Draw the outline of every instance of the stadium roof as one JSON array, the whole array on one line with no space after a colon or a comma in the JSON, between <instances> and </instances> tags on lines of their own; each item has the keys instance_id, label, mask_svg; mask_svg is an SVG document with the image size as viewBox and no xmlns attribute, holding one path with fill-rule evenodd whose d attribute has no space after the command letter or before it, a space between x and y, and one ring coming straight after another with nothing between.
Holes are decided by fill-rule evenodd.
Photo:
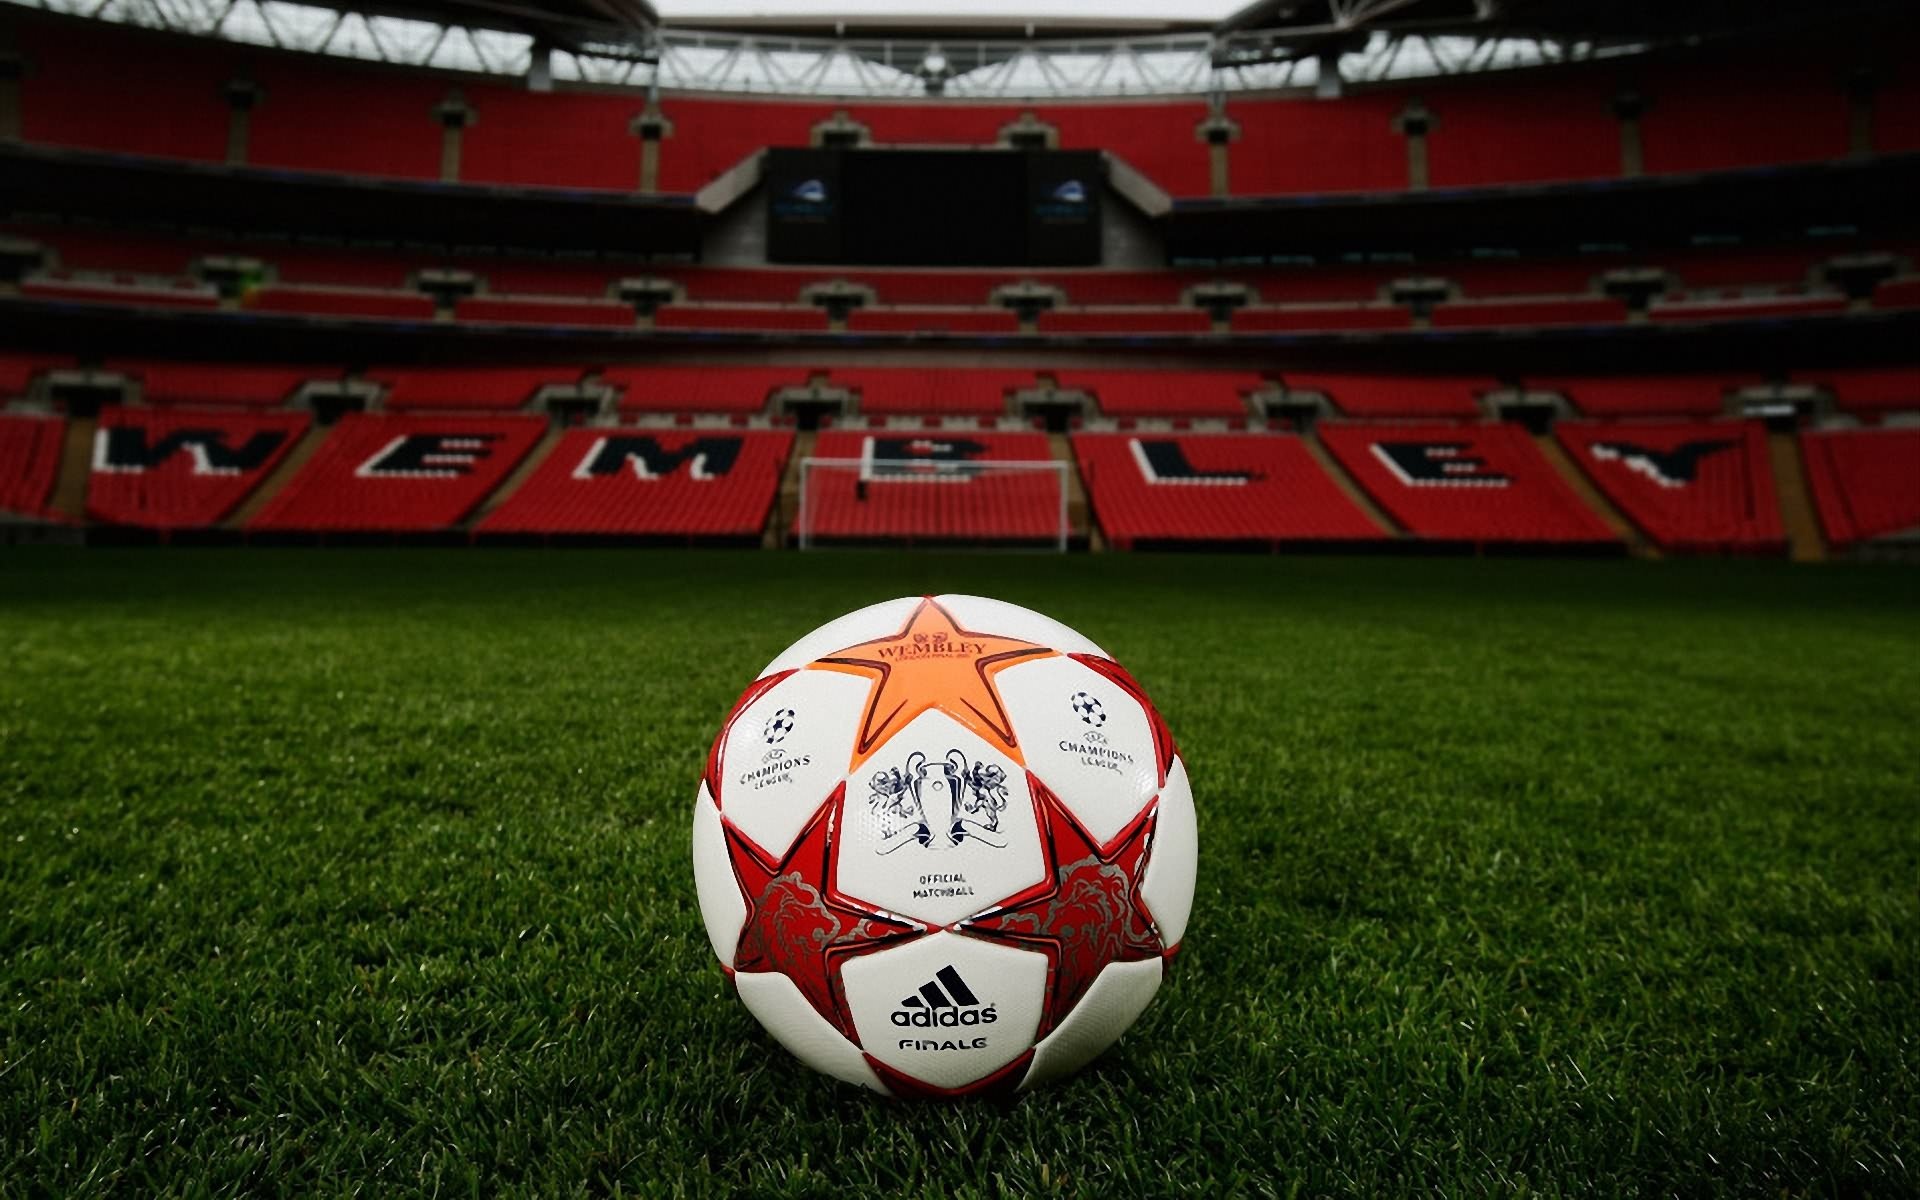
<instances>
[{"instance_id":1,"label":"stadium roof","mask_svg":"<svg viewBox=\"0 0 1920 1200\"><path fill-rule=\"evenodd\" d=\"M1679 41L1743 33L1904 23L1910 33L1916 14L1910 0L1449 0L1108 0L1096 6L1081 0L298 0L0 0L30 8L289 49L427 67L653 88L857 98L943 96L1000 100L1129 95L1206 95L1300 87L1334 95L1347 83L1477 72L1631 54Z\"/></svg>"}]
</instances>

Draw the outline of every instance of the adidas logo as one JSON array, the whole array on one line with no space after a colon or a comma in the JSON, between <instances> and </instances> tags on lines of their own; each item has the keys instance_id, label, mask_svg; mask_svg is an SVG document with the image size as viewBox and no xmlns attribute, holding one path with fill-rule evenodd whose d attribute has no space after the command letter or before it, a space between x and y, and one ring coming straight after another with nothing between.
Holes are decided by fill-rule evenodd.
<instances>
[{"instance_id":1,"label":"adidas logo","mask_svg":"<svg viewBox=\"0 0 1920 1200\"><path fill-rule=\"evenodd\" d=\"M993 1004L983 1005L951 964L936 972L933 979L920 986L916 993L905 997L891 1016L891 1022L900 1027L945 1028L990 1024L997 1020L997 1010Z\"/></svg>"}]
</instances>

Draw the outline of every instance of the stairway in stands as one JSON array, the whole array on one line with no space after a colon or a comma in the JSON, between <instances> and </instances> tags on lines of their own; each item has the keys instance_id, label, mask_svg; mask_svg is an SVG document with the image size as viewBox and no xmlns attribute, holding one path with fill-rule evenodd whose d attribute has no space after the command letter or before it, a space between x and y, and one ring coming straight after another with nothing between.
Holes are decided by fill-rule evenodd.
<instances>
[{"instance_id":1,"label":"stairway in stands","mask_svg":"<svg viewBox=\"0 0 1920 1200\"><path fill-rule=\"evenodd\" d=\"M1788 538L1790 559L1797 562L1825 561L1826 548L1809 490L1798 439L1791 433L1771 431L1768 435L1769 453L1783 520Z\"/></svg>"}]
</instances>

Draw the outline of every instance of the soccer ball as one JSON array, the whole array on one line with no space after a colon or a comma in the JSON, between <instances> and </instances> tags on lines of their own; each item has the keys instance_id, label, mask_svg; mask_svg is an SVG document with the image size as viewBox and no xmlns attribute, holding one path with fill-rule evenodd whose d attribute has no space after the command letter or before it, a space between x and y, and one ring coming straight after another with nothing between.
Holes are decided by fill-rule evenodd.
<instances>
[{"instance_id":1,"label":"soccer ball","mask_svg":"<svg viewBox=\"0 0 1920 1200\"><path fill-rule=\"evenodd\" d=\"M1198 838L1187 773L1165 724L1129 674L1084 636L1036 612L979 596L947 595L893 599L829 622L781 653L739 699L714 740L696 800L692 845L698 899L712 947L747 1008L799 1059L826 1074L889 1094L946 1097L1026 1088L1077 1070L1116 1040L1148 1004L1185 932L1194 888Z\"/></svg>"}]
</instances>

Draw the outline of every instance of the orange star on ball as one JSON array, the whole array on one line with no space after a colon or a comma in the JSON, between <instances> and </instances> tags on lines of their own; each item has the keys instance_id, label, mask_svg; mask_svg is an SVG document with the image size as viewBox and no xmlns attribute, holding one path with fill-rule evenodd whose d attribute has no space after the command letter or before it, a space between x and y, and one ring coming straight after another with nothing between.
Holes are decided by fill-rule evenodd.
<instances>
[{"instance_id":1,"label":"orange star on ball","mask_svg":"<svg viewBox=\"0 0 1920 1200\"><path fill-rule=\"evenodd\" d=\"M950 716L1020 764L1025 762L992 677L1007 666L1058 654L1053 648L1017 639L977 633L963 629L945 608L925 597L898 633L854 645L811 662L806 669L829 670L868 677L873 681L849 769L858 766L892 735L924 712L934 708Z\"/></svg>"}]
</instances>

